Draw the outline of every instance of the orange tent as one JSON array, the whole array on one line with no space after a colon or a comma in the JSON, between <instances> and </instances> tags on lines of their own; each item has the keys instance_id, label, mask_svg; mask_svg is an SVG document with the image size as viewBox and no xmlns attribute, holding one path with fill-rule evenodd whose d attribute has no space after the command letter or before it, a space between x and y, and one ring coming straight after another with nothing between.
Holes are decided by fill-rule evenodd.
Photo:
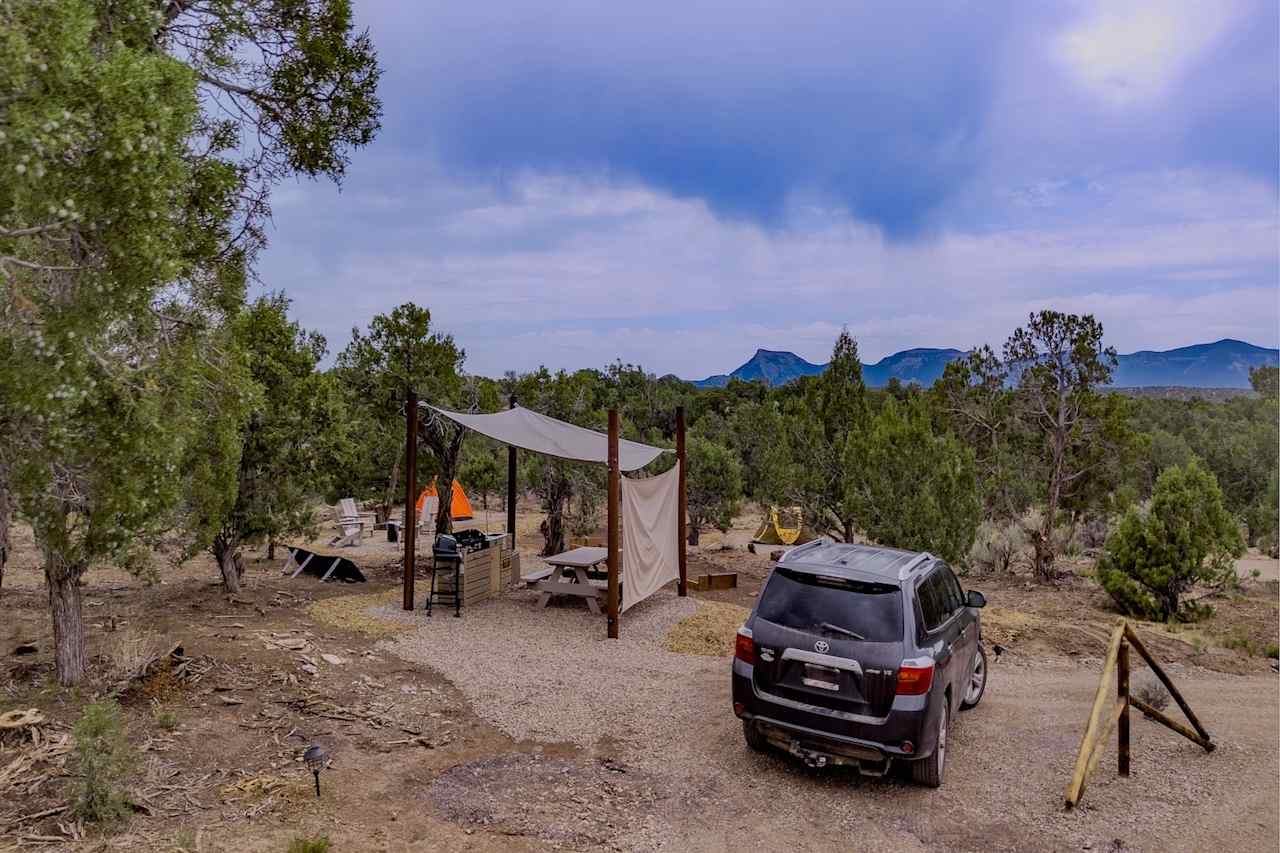
<instances>
[{"instance_id":1,"label":"orange tent","mask_svg":"<svg viewBox=\"0 0 1280 853\"><path fill-rule=\"evenodd\" d=\"M453 483L450 515L453 520L468 520L474 517L472 507L459 482L455 479ZM438 496L434 479L421 493L416 503L416 509L420 513L427 497Z\"/></svg>"}]
</instances>

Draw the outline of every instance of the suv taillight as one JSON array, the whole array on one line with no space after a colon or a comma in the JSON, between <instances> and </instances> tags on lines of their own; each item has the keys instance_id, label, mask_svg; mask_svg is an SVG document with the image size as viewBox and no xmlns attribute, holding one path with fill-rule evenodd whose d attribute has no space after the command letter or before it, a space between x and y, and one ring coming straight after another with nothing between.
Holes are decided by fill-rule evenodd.
<instances>
[{"instance_id":1,"label":"suv taillight","mask_svg":"<svg viewBox=\"0 0 1280 853\"><path fill-rule=\"evenodd\" d=\"M928 693L931 686L934 673L934 661L927 659L917 659L913 660L904 660L898 672L896 695L922 695Z\"/></svg>"},{"instance_id":2,"label":"suv taillight","mask_svg":"<svg viewBox=\"0 0 1280 853\"><path fill-rule=\"evenodd\" d=\"M735 650L735 658L748 664L755 665L755 652L753 636L750 630L746 628L740 628L736 635Z\"/></svg>"}]
</instances>

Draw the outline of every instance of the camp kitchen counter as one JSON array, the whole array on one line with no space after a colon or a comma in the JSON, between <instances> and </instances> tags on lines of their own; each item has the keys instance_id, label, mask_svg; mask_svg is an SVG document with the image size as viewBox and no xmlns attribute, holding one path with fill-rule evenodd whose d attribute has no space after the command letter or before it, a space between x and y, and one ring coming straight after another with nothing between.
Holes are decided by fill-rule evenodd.
<instances>
[{"instance_id":1,"label":"camp kitchen counter","mask_svg":"<svg viewBox=\"0 0 1280 853\"><path fill-rule=\"evenodd\" d=\"M526 577L529 586L542 592L538 606L546 607L554 595L566 595L584 598L592 614L600 614L600 602L604 599L608 581L596 579L592 575L600 575L599 566L607 561L608 549L599 547L578 547L543 559L552 569Z\"/></svg>"},{"instance_id":2,"label":"camp kitchen counter","mask_svg":"<svg viewBox=\"0 0 1280 853\"><path fill-rule=\"evenodd\" d=\"M487 548L463 552L461 570L463 594L463 606L468 607L497 595L505 588L519 580L519 554L514 550L512 537L508 534L488 535L489 544Z\"/></svg>"}]
</instances>

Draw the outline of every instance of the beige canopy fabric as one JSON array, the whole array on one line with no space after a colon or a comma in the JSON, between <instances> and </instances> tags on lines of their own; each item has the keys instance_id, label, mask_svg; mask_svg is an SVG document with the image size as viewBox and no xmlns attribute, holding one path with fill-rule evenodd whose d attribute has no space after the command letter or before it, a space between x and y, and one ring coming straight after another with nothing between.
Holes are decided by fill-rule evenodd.
<instances>
[{"instance_id":1,"label":"beige canopy fabric","mask_svg":"<svg viewBox=\"0 0 1280 853\"><path fill-rule=\"evenodd\" d=\"M608 464L608 435L545 416L519 406L493 414L462 414L420 402L424 406L467 428L505 444L538 453L570 460ZM619 439L619 466L622 471L632 471L642 467L667 450L627 440Z\"/></svg>"},{"instance_id":2,"label":"beige canopy fabric","mask_svg":"<svg viewBox=\"0 0 1280 853\"><path fill-rule=\"evenodd\" d=\"M622 562L625 580L622 610L626 610L643 600L666 584L679 579L679 531L678 518L679 468L674 467L664 474L644 479L621 478L622 526L623 531Z\"/></svg>"}]
</instances>

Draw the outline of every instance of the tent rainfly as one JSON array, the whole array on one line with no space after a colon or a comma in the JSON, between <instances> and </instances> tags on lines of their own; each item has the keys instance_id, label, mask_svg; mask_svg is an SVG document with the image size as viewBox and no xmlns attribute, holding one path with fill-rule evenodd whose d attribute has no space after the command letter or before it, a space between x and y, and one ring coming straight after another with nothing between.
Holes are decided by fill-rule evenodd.
<instances>
[{"instance_id":1,"label":"tent rainfly","mask_svg":"<svg viewBox=\"0 0 1280 853\"><path fill-rule=\"evenodd\" d=\"M620 438L617 410L609 410L609 433L601 433L552 418L516 405L513 397L509 410L487 414L470 414L451 411L418 401L415 392L409 390L406 403L407 436L416 436L419 407L508 446L508 533L515 536L516 449L521 449L568 460L608 465L608 556L609 584L608 588L609 638L618 637L618 593L620 554L620 472L638 470L669 450ZM683 406L676 409L678 476L678 595L687 595L686 515L687 511L685 457L685 435ZM406 537L404 609L411 610L415 538L409 530ZM416 440L407 441L406 466L411 495L416 478Z\"/></svg>"}]
</instances>

